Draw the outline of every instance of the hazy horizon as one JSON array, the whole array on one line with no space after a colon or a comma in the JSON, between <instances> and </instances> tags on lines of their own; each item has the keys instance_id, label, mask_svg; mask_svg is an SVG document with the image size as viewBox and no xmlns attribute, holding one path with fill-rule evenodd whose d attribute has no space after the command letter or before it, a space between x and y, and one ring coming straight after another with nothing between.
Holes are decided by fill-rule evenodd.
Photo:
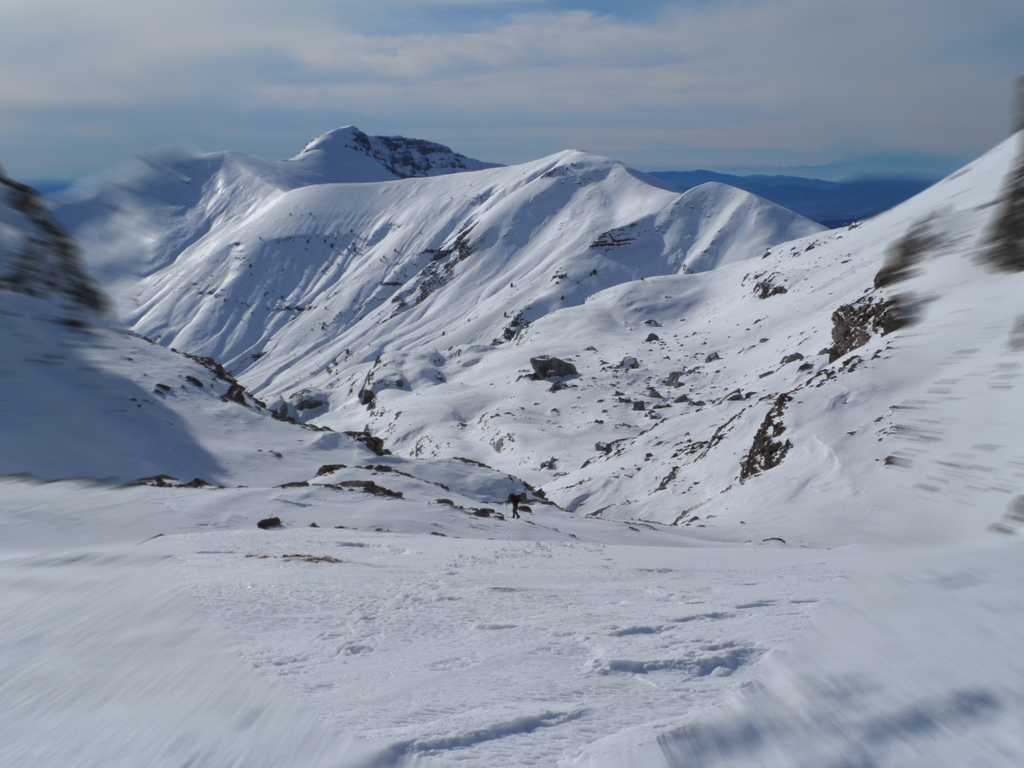
<instances>
[{"instance_id":1,"label":"hazy horizon","mask_svg":"<svg viewBox=\"0 0 1024 768\"><path fill-rule=\"evenodd\" d=\"M573 147L618 159L642 170L693 170L800 175L914 173L941 177L1006 137L1013 122L1013 78L1024 70L1024 8L1015 0L987 0L971 5L908 0L897 7L879 0L854 5L806 0L770 0L711 3L704 0L383 0L368 8L359 3L304 0L285 7L263 2L185 0L172 8L115 0L91 7L64 0L11 0L0 11L0 162L13 177L76 179L137 154L176 144L281 158L294 156L308 139L350 123L373 135L403 135L437 141L471 157L511 165Z\"/></svg>"}]
</instances>

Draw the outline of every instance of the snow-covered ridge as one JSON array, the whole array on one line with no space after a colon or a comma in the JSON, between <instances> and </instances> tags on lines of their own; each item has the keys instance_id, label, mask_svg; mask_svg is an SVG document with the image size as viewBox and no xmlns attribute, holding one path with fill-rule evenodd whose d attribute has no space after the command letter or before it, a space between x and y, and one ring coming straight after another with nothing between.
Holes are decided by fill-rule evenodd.
<instances>
[{"instance_id":1,"label":"snow-covered ridge","mask_svg":"<svg viewBox=\"0 0 1024 768\"><path fill-rule=\"evenodd\" d=\"M378 440L358 430L338 434L325 428L297 424L284 413L273 413L213 359L167 349L131 333L102 310L105 301L83 269L75 243L53 222L44 200L27 187L0 174L0 339L0 422L4 438L0 443L0 476L23 475L44 480L77 477L117 484L141 479L154 486L202 488L253 483L319 485L345 493L376 492L383 488L372 480L388 473L387 492L411 506L431 501L442 492L448 497L451 517L471 515L474 507L500 501L511 491L528 492L528 485L487 467L455 462L433 463L424 475L425 463L388 455Z\"/></svg>"},{"instance_id":2,"label":"snow-covered ridge","mask_svg":"<svg viewBox=\"0 0 1024 768\"><path fill-rule=\"evenodd\" d=\"M129 160L107 172L88 178L54 198L54 215L83 247L91 271L117 300L122 314L134 304L138 279L171 264L178 255L205 233L245 216L283 191L319 184L379 182L415 176L432 176L493 167L494 164L468 158L436 143L401 137L372 137L350 126L331 131L310 142L298 155L288 160L265 159L235 152L204 153L180 148L160 151Z\"/></svg>"},{"instance_id":3,"label":"snow-covered ridge","mask_svg":"<svg viewBox=\"0 0 1024 768\"><path fill-rule=\"evenodd\" d=\"M396 345L374 362L370 428L398 453L423 456L466 455L487 462L542 486L560 505L584 514L702 527L701 536L807 537L814 542L852 537L884 538L898 519L902 536L945 537L953 531L980 532L1010 511L1002 494L1014 484L1015 463L1024 458L1003 424L982 418L1017 367L1019 275L993 272L986 256L995 221L1005 221L1018 147L1010 139L961 171L894 210L859 225L794 240L706 273L651 276L606 288L579 305L559 308L535 320L510 343L494 347L457 342L437 349L444 364L426 365L426 358ZM990 446L991 456L964 450L989 475L965 488L952 480L945 497L932 490L915 507L934 510L930 525L916 516L876 518L864 510L882 510L917 484L933 490L959 460L953 453L967 444ZM553 384L528 380L530 358L546 354L572 361L579 374ZM357 392L366 376L319 372L308 380L322 391ZM315 420L336 425L366 423L352 396ZM634 246L640 225L606 231L596 244L612 253ZM949 497L986 509L976 517L950 517ZM938 424L956 439L931 441ZM987 393L972 386L982 378L993 386ZM1008 389L1003 408L1017 412Z\"/></svg>"},{"instance_id":4,"label":"snow-covered ridge","mask_svg":"<svg viewBox=\"0 0 1024 768\"><path fill-rule=\"evenodd\" d=\"M161 233L168 261L136 283L138 307L130 316L134 328L164 345L220 360L277 413L344 431L371 429L396 453L411 457L469 457L544 487L560 505L586 514L718 528L750 524L744 511L755 499L785 498L810 514L822 492L834 499L829 514L844 521L875 484L875 472L902 462L891 443L906 432L897 407L927 382L945 351L940 339L973 327L946 327L936 306L957 307L969 284L984 292L1009 286L990 282L977 256L1016 152L1008 142L913 200L859 226L827 232L743 192L712 183L675 195L612 160L569 150L522 166L364 184L320 184L270 190L228 182L203 200L232 201L200 227L187 210ZM580 374L547 390L527 377L530 359L544 354L571 360ZM893 255L919 251L926 256L882 278ZM832 538L823 520L806 519L800 534ZM993 294L984 311L1003 315L1012 308ZM909 369L891 350L912 338ZM342 130L323 144L348 143L353 132ZM857 393L857 407L836 408Z\"/></svg>"},{"instance_id":5,"label":"snow-covered ridge","mask_svg":"<svg viewBox=\"0 0 1024 768\"><path fill-rule=\"evenodd\" d=\"M103 271L112 285L126 286L134 305L125 315L137 331L166 345L217 358L270 402L301 401L311 386L322 393L350 384L336 375L354 364L369 364L386 349L428 352L454 344L503 343L543 315L580 303L609 286L655 275L704 270L761 254L772 244L823 230L820 226L748 193L712 183L681 195L617 162L578 151L567 151L523 165L439 176L360 184L315 184L280 190L227 178L199 202L183 208L150 236L162 254L139 273ZM82 220L77 230L87 235L97 225L105 235L91 238L90 253L107 246L127 255L133 234L112 233L113 220ZM354 143L350 129L317 141L293 162L301 162L327 145Z\"/></svg>"}]
</instances>

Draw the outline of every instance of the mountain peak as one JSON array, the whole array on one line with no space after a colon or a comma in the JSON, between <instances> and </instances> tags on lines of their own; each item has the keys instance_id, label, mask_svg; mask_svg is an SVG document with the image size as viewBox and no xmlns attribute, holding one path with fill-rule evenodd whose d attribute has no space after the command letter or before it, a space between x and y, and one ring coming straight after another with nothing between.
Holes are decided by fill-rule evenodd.
<instances>
[{"instance_id":1,"label":"mountain peak","mask_svg":"<svg viewBox=\"0 0 1024 768\"><path fill-rule=\"evenodd\" d=\"M350 125L329 131L308 143L292 161L314 166L324 171L359 168L362 172L359 180L374 181L441 175L459 171L486 169L497 165L469 158L452 150L447 146L434 142L400 136L370 136L354 126Z\"/></svg>"},{"instance_id":2,"label":"mountain peak","mask_svg":"<svg viewBox=\"0 0 1024 768\"><path fill-rule=\"evenodd\" d=\"M339 149L352 148L367 140L368 136L356 126L350 125L331 130L308 142L299 154L294 159L298 159L308 154L319 151L324 152L331 152Z\"/></svg>"}]
</instances>

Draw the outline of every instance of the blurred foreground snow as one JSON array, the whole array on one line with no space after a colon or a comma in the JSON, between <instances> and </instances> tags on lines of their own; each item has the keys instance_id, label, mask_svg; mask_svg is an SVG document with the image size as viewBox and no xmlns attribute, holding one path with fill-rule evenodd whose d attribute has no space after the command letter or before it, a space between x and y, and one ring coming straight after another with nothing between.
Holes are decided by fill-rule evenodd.
<instances>
[{"instance_id":1,"label":"blurred foreground snow","mask_svg":"<svg viewBox=\"0 0 1024 768\"><path fill-rule=\"evenodd\" d=\"M185 766L333 766L395 765L402 761L378 761L379 754L352 739L341 737L278 695L234 654L200 614L174 574L168 558L125 548L95 548L87 550L24 552L0 559L0 624L4 628L0 638L0 766L140 766L178 768Z\"/></svg>"},{"instance_id":2,"label":"blurred foreground snow","mask_svg":"<svg viewBox=\"0 0 1024 768\"><path fill-rule=\"evenodd\" d=\"M1019 639L1024 635L1024 545L1017 539L899 553L897 558L864 553L854 576L808 633L764 678L715 714L661 736L656 745L594 761L593 766L714 767L764 766L774 768L896 768L1024 765L1024 657Z\"/></svg>"}]
</instances>

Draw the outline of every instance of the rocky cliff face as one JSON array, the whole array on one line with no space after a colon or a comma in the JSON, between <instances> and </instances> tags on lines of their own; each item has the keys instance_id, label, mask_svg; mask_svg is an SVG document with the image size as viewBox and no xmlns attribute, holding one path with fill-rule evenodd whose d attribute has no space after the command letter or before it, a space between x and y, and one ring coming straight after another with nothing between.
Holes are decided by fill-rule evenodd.
<instances>
[{"instance_id":1,"label":"rocky cliff face","mask_svg":"<svg viewBox=\"0 0 1024 768\"><path fill-rule=\"evenodd\" d=\"M56 224L38 193L30 187L12 180L0 168L0 289L42 298L49 297L66 301L78 308L97 312L104 309L105 299L84 270L77 247L72 239Z\"/></svg>"}]
</instances>

